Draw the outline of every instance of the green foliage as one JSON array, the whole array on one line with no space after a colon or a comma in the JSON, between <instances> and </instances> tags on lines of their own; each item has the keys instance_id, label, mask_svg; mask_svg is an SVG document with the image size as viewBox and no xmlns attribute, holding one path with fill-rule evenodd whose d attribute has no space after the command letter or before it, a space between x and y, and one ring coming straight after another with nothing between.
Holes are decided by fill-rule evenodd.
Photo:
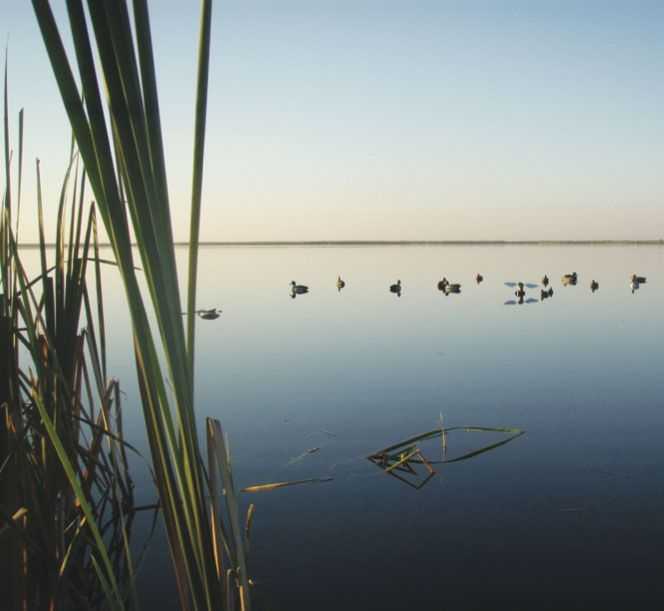
<instances>
[{"instance_id":1,"label":"green foliage","mask_svg":"<svg viewBox=\"0 0 664 611\"><path fill-rule=\"evenodd\" d=\"M36 168L40 271L31 281L23 265L17 243L22 179L23 135L23 112L19 112L18 166L17 191L12 193L7 76L5 65L4 111L5 185L0 222L0 342L3 355L0 376L0 562L9 591L3 599L7 609L65 608L69 609L126 608L132 601L133 565L129 545L134 514L133 490L122 433L119 383L106 375L101 276L98 255L95 210L84 206L85 177L82 172L77 190L78 164L73 151L58 199L56 249L49 249L45 244L39 163ZM94 259L96 308L89 293L88 267ZM67 197L72 196L67 233ZM48 260L51 253L55 256L53 266Z\"/></svg>"},{"instance_id":2,"label":"green foliage","mask_svg":"<svg viewBox=\"0 0 664 611\"><path fill-rule=\"evenodd\" d=\"M194 406L194 368L197 252L200 212L210 39L211 1L202 2L194 149L189 282L185 333L175 256L148 7L145 0L136 0L132 3L134 31L126 0L106 2L87 1L87 14L81 0L66 1L82 96L48 2L33 0L34 10L68 116L123 282L132 319L138 378L153 463L182 609L250 608L246 563L227 453L217 424L209 424L209 483L202 465ZM230 524L224 529L220 509L208 501L221 493L214 474L222 478ZM134 236L147 286L147 296L140 291L131 243ZM106 91L105 105L99 92L102 81Z\"/></svg>"}]
</instances>

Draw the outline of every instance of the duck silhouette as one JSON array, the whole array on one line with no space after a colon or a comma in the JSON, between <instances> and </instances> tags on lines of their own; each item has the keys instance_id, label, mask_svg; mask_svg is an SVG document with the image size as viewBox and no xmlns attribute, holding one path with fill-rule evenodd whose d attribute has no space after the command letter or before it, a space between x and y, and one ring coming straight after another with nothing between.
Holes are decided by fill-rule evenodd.
<instances>
[{"instance_id":1,"label":"duck silhouette","mask_svg":"<svg viewBox=\"0 0 664 611\"><path fill-rule=\"evenodd\" d=\"M290 292L293 299L297 295L305 294L309 292L309 288L305 285L298 285L295 281L291 281L291 288Z\"/></svg>"}]
</instances>

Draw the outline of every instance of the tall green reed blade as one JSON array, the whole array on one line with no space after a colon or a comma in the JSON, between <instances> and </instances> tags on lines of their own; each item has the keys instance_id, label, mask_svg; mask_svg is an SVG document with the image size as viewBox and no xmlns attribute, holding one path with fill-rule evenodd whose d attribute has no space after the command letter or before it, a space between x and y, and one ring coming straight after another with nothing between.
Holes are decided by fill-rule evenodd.
<instances>
[{"instance_id":1,"label":"tall green reed blade","mask_svg":"<svg viewBox=\"0 0 664 611\"><path fill-rule=\"evenodd\" d=\"M83 96L82 102L49 4L33 0L33 7L70 122L122 276L133 323L137 370L153 464L183 609L223 609L224 593L216 568L208 512L207 495L195 419L193 371L194 326L185 334L172 234L149 17L145 0L134 0L134 33L125 0L109 3L87 1L90 32L81 0L66 1ZM205 0L202 9L192 204L192 229L198 235L209 53L211 1ZM158 333L157 344L134 270L130 241L129 218L142 264ZM192 244L188 298L195 301L196 243ZM104 110L94 58L96 53L106 90L108 115ZM174 401L167 391L167 376L172 384ZM242 585L246 600L249 589ZM163 353L163 365L157 354Z\"/></svg>"},{"instance_id":2,"label":"tall green reed blade","mask_svg":"<svg viewBox=\"0 0 664 611\"><path fill-rule=\"evenodd\" d=\"M187 319L188 358L190 370L194 371L196 309L198 250L200 231L201 203L207 106L209 63L211 41L210 37L211 27L211 3L204 3L201 19L201 36L199 46L199 55L195 122L194 154L192 184L192 196L189 245L189 267L188 282Z\"/></svg>"},{"instance_id":3,"label":"tall green reed blade","mask_svg":"<svg viewBox=\"0 0 664 611\"><path fill-rule=\"evenodd\" d=\"M9 127L8 94L8 54L6 49L5 51L4 76L4 110L3 114L4 130L4 150L5 172L6 181L5 194L5 207L8 212L11 213L11 192L10 169Z\"/></svg>"},{"instance_id":4,"label":"tall green reed blade","mask_svg":"<svg viewBox=\"0 0 664 611\"><path fill-rule=\"evenodd\" d=\"M241 526L238 501L236 496L229 453L221 426L218 420L207 418L207 425L208 443L211 448L210 473L211 479L221 478L223 485L223 495L225 499L229 524L232 538L229 542L230 556L233 563L232 570L240 584L238 591L240 603L240 608L244 611L250 611L251 606L250 602L249 581L247 567L244 532Z\"/></svg>"},{"instance_id":5,"label":"tall green reed blade","mask_svg":"<svg viewBox=\"0 0 664 611\"><path fill-rule=\"evenodd\" d=\"M22 192L22 179L23 157L23 143L24 121L24 110L20 108L19 115L19 124L18 157L18 176L17 181L18 185L17 194L17 209L16 216L15 235L18 243L19 237L19 232L20 212Z\"/></svg>"}]
</instances>

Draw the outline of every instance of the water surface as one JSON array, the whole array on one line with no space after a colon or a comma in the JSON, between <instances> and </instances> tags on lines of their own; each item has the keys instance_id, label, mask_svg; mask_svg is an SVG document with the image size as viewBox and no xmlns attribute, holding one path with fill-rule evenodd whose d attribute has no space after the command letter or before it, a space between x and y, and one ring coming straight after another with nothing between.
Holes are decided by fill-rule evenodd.
<instances>
[{"instance_id":1,"label":"water surface","mask_svg":"<svg viewBox=\"0 0 664 611\"><path fill-rule=\"evenodd\" d=\"M664 404L662 246L589 246L211 247L202 249L199 307L222 307L219 320L198 322L197 409L202 424L205 415L219 418L229 436L238 485L333 475L335 481L242 497L256 505L250 565L263 608L284 610L393 609L590 609L659 608L664 600L660 558L664 531ZM387 475L365 459L371 452L437 426L442 412L446 426L472 425L523 428L527 434L506 445L468 461L436 467L437 475L418 491ZM119 284L108 271L111 369L123 382L131 441L146 447L134 378L128 321ZM173 609L174 592L163 543L155 541L142 571L146 606ZM515 296L507 281L539 282L545 272L552 281L554 296L541 302L539 288L526 292L536 303L504 306ZM449 437L449 454L481 446L493 438L460 433ZM444 296L435 286L442 277L463 284L460 295ZM648 277L648 283L632 294L628 280L634 272ZM288 291L291 280L310 286L310 293L292 298ZM576 270L579 285L563 288L559 277ZM400 297L390 293L388 287L399 278L404 286ZM341 292L334 286L339 273L347 283ZM425 451L435 458L440 449L433 442ZM601 286L593 295L589 289L592 278ZM187 251L180 249L177 254L184 268ZM473 280L478 271L485 277L480 285Z\"/></svg>"}]
</instances>

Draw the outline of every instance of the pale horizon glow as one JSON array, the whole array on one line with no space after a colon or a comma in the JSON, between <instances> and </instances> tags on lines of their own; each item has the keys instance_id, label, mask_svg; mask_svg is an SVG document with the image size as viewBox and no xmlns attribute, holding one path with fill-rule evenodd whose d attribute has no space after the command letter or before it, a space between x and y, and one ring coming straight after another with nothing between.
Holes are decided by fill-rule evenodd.
<instances>
[{"instance_id":1,"label":"pale horizon glow","mask_svg":"<svg viewBox=\"0 0 664 611\"><path fill-rule=\"evenodd\" d=\"M652 240L664 238L664 112L664 5L659 2L419 2L411 3L359 0L352 2L216 2L214 8L202 231L203 241L420 240ZM54 215L70 139L66 118L29 2L6 7L4 26L8 38L11 137L15 139L18 109L25 107L25 139L23 213L24 240L36 240L34 158L40 158L48 216ZM164 0L150 4L160 90L175 238L187 241L198 14L198 5ZM66 25L63 3L53 3L61 26Z\"/></svg>"}]
</instances>

